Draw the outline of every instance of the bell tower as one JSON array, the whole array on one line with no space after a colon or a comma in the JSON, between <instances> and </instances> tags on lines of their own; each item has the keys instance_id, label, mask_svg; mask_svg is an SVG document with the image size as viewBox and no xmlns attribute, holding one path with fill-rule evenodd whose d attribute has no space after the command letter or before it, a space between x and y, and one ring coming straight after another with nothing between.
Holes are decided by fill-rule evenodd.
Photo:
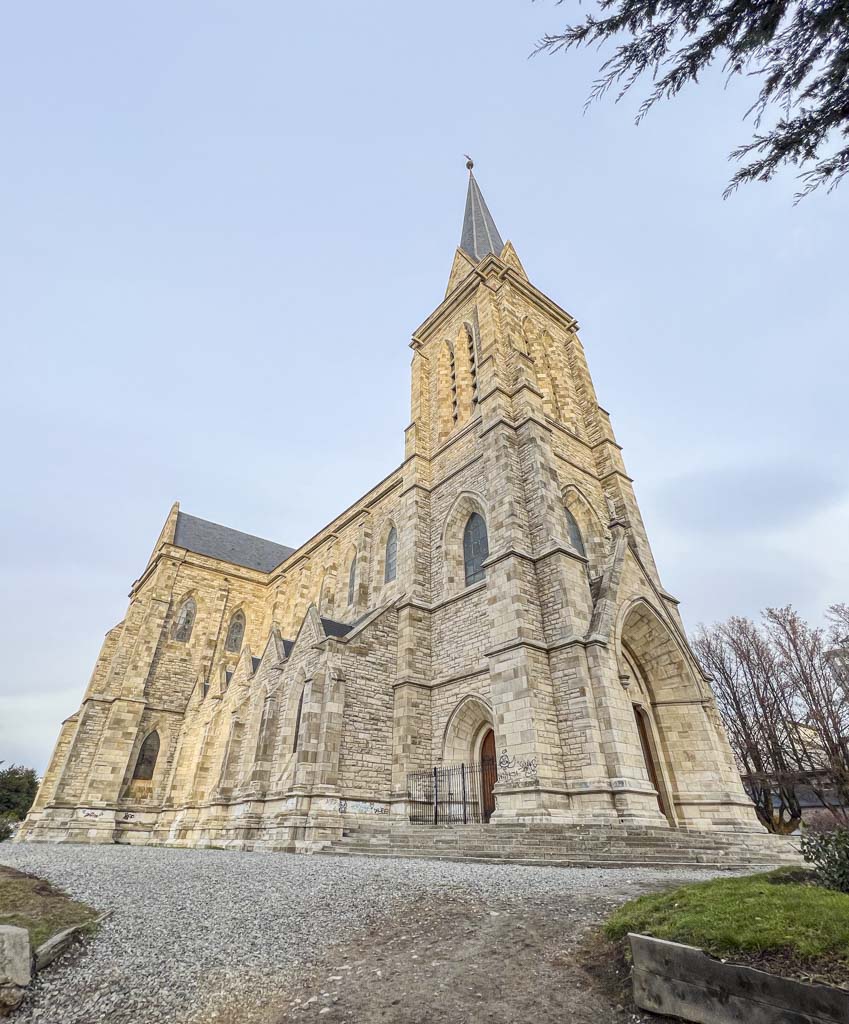
<instances>
[{"instance_id":1,"label":"bell tower","mask_svg":"<svg viewBox=\"0 0 849 1024\"><path fill-rule=\"evenodd\" d=\"M503 240L468 161L469 176L463 225L443 301L413 334L412 422L407 432L407 494L416 493L417 546L430 554L417 562L415 591L432 613L428 637L434 701L451 660L440 664L439 651L450 647L451 628L442 628L442 609L450 605L455 620L467 612L488 624L476 672L484 668L500 771L494 820L618 821L713 827L719 822L752 825L753 820L708 685L688 644L674 598L663 587L609 415L598 402L575 318L532 284L512 243ZM463 584L458 559L459 522L475 512L487 520L486 597ZM444 724L434 712L433 757L439 762Z\"/></svg>"}]
</instances>

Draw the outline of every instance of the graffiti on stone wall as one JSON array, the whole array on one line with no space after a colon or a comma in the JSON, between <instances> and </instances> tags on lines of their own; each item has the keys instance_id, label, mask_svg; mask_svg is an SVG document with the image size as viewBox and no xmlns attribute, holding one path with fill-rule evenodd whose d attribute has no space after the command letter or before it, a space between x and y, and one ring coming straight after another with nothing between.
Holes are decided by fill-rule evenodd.
<instances>
[{"instance_id":1,"label":"graffiti on stone wall","mask_svg":"<svg viewBox=\"0 0 849 1024\"><path fill-rule=\"evenodd\" d=\"M389 814L389 808L382 804L369 801L352 801L341 799L339 801L339 814L352 813L379 814Z\"/></svg>"},{"instance_id":2,"label":"graffiti on stone wall","mask_svg":"<svg viewBox=\"0 0 849 1024\"><path fill-rule=\"evenodd\" d=\"M498 760L498 782L517 782L538 778L538 767L536 758L527 759L511 757L505 748Z\"/></svg>"}]
</instances>

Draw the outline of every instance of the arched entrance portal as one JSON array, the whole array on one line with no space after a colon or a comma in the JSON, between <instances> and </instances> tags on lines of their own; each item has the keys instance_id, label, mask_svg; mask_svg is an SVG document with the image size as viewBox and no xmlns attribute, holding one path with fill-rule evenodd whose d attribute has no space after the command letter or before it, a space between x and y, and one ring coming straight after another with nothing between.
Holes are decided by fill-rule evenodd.
<instances>
[{"instance_id":1,"label":"arched entrance portal","mask_svg":"<svg viewBox=\"0 0 849 1024\"><path fill-rule=\"evenodd\" d=\"M443 737L441 761L428 770L408 773L407 782L411 821L420 823L445 824L488 823L496 809L494 788L497 781L496 745L492 709L484 699L475 695L467 695L456 706L447 721Z\"/></svg>"}]
</instances>

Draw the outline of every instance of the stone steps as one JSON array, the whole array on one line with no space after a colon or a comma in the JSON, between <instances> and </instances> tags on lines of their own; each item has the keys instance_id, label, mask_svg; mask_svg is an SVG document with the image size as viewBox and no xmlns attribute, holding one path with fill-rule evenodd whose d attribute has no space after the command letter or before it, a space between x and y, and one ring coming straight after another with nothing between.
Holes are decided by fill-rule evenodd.
<instances>
[{"instance_id":1,"label":"stone steps","mask_svg":"<svg viewBox=\"0 0 849 1024\"><path fill-rule=\"evenodd\" d=\"M662 859L609 858L551 857L539 858L516 856L505 857L425 852L417 851L412 853L382 852L345 849L337 847L321 850L322 854L341 856L368 856L387 859L401 857L415 859L478 863L507 863L525 866L587 868L634 868L638 867L659 869L692 868L708 870L721 870L768 869L777 866L774 860L762 862L747 860L713 860L709 858L697 860L684 860L677 858Z\"/></svg>"},{"instance_id":2,"label":"stone steps","mask_svg":"<svg viewBox=\"0 0 849 1024\"><path fill-rule=\"evenodd\" d=\"M320 852L333 854L397 857L572 866L623 866L674 867L691 866L720 868L769 867L784 863L798 863L798 853L792 842L765 834L747 833L698 832L655 827L640 829L633 826L561 826L542 824L424 826L383 822L346 826L342 838L330 843Z\"/></svg>"}]
</instances>

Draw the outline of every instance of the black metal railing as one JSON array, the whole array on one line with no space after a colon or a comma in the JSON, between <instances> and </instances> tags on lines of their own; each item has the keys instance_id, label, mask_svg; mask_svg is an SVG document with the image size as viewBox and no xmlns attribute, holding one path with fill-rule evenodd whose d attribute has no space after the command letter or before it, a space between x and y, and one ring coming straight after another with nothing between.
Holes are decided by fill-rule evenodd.
<instances>
[{"instance_id":1,"label":"black metal railing","mask_svg":"<svg viewBox=\"0 0 849 1024\"><path fill-rule=\"evenodd\" d=\"M485 759L478 763L443 766L407 774L407 795L410 823L429 824L463 824L488 822L495 808L494 785L497 780L496 759Z\"/></svg>"}]
</instances>

